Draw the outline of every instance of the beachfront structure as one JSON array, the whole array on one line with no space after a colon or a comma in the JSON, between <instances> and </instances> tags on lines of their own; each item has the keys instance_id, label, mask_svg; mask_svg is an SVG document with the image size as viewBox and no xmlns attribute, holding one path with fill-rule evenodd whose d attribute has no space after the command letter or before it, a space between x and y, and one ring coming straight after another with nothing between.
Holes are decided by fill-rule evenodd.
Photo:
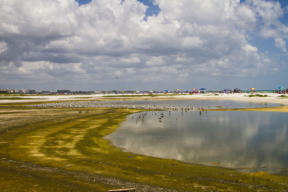
<instances>
[{"instance_id":1,"label":"beachfront structure","mask_svg":"<svg viewBox=\"0 0 288 192\"><path fill-rule=\"evenodd\" d=\"M11 89L0 89L0 94L8 94L15 93L18 91Z\"/></svg>"}]
</instances>

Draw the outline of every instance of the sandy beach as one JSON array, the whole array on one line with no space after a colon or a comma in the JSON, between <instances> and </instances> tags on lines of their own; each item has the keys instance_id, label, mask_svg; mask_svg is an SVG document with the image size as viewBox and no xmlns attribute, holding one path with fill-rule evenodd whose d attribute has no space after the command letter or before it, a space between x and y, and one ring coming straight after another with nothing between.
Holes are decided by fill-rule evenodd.
<instances>
[{"instance_id":1,"label":"sandy beach","mask_svg":"<svg viewBox=\"0 0 288 192\"><path fill-rule=\"evenodd\" d=\"M258 93L251 96L251 94L247 93L222 94L206 93L204 94L182 95L155 95L151 96L135 95L128 95L134 97L127 97L127 95L128 94L122 95L96 94L92 95L64 95L58 96L60 95L46 96L17 96L18 99L13 99L13 96L2 96L0 102L1 103L17 103L30 102L63 101L87 100L115 100L119 99L140 100L164 100L169 99L186 100L228 100L248 102L275 103L284 105L288 105L288 96L286 93L285 97L280 97L280 94L272 93ZM265 97L260 97L256 95L265 95Z\"/></svg>"}]
</instances>

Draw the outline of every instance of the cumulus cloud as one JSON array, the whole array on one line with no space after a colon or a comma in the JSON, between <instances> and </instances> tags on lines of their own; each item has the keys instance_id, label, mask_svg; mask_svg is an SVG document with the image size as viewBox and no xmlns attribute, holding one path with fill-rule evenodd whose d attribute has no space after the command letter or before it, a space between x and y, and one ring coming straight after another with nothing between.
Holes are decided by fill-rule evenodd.
<instances>
[{"instance_id":1,"label":"cumulus cloud","mask_svg":"<svg viewBox=\"0 0 288 192\"><path fill-rule=\"evenodd\" d=\"M287 51L286 46L286 41L284 39L280 38L275 38L275 43L276 47L280 48L283 52L286 52Z\"/></svg>"},{"instance_id":2,"label":"cumulus cloud","mask_svg":"<svg viewBox=\"0 0 288 192\"><path fill-rule=\"evenodd\" d=\"M286 41L288 37L288 27L280 22L279 18L283 15L283 11L278 3L258 0L247 0L245 4L237 0L174 0L168 2L164 0L155 0L161 11L156 15L145 17L147 7L136 0L92 0L91 3L79 6L76 1L68 0L24 0L2 0L0 7L0 75L8 81L12 72L16 77L27 77L28 73L36 78L39 73L65 80L64 74L84 79L90 82L96 82L104 84L112 81L123 82L127 81L140 82L171 81L172 75L174 80L188 80L191 76L200 74L215 77L231 75L244 76L266 71L272 64L268 56L260 51L249 41L251 34L258 33L264 38L273 38L276 46L286 53Z\"/></svg>"},{"instance_id":3,"label":"cumulus cloud","mask_svg":"<svg viewBox=\"0 0 288 192\"><path fill-rule=\"evenodd\" d=\"M275 46L282 50L284 52L286 52L286 40L288 40L288 26L285 25L278 20L282 17L283 17L285 10L287 7L283 10L279 2L266 1L256 0L248 0L248 4L253 8L254 12L258 15L259 19L259 22L262 22L261 30L260 35L265 38L273 38L275 43Z\"/></svg>"}]
</instances>

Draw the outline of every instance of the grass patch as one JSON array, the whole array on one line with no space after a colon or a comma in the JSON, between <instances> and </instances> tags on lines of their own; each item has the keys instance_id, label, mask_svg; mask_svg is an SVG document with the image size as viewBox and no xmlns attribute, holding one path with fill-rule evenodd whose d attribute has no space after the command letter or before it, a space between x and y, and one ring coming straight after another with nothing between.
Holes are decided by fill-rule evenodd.
<instances>
[{"instance_id":1,"label":"grass patch","mask_svg":"<svg viewBox=\"0 0 288 192\"><path fill-rule=\"evenodd\" d=\"M257 94L253 95L251 94L247 96L250 97L269 97L269 96L265 94L266 95Z\"/></svg>"},{"instance_id":2,"label":"grass patch","mask_svg":"<svg viewBox=\"0 0 288 192\"><path fill-rule=\"evenodd\" d=\"M271 112L288 112L288 106L277 106L275 107L270 107L256 108L258 107L254 108L230 108L232 109L226 108L212 109L208 109L208 111L254 111Z\"/></svg>"},{"instance_id":3,"label":"grass patch","mask_svg":"<svg viewBox=\"0 0 288 192\"><path fill-rule=\"evenodd\" d=\"M278 97L283 98L288 98L288 96L286 95L281 95Z\"/></svg>"}]
</instances>

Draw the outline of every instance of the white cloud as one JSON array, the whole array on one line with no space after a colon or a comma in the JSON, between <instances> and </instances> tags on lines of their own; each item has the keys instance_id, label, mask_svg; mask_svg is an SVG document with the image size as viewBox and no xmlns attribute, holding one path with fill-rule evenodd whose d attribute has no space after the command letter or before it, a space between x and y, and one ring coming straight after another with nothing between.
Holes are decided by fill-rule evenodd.
<instances>
[{"instance_id":1,"label":"white cloud","mask_svg":"<svg viewBox=\"0 0 288 192\"><path fill-rule=\"evenodd\" d=\"M283 39L279 38L275 38L275 46L279 48L284 52L286 52L287 51L286 46L286 41Z\"/></svg>"},{"instance_id":2,"label":"white cloud","mask_svg":"<svg viewBox=\"0 0 288 192\"><path fill-rule=\"evenodd\" d=\"M243 47L244 51L248 52L252 52L257 53L258 51L259 50L255 47L251 45L247 44Z\"/></svg>"},{"instance_id":3,"label":"white cloud","mask_svg":"<svg viewBox=\"0 0 288 192\"><path fill-rule=\"evenodd\" d=\"M121 58L119 59L121 63L132 64L139 63L142 61L138 58L140 57L134 56L126 56L128 57Z\"/></svg>"},{"instance_id":4,"label":"white cloud","mask_svg":"<svg viewBox=\"0 0 288 192\"><path fill-rule=\"evenodd\" d=\"M159 57L153 57L151 58L146 62L147 66L156 66L165 64L162 56L157 56Z\"/></svg>"},{"instance_id":5,"label":"white cloud","mask_svg":"<svg viewBox=\"0 0 288 192\"><path fill-rule=\"evenodd\" d=\"M247 76L258 71L262 73L271 65L269 58L249 42L250 35L259 31L263 38L274 38L276 46L285 52L288 35L288 27L280 22L279 19L283 13L279 3L256 0L247 0L247 3L241 3L237 0L172 0L168 2L164 0L155 0L162 11L156 16L150 17L145 21L146 6L136 0L127 0L122 2L118 0L94 0L88 4L80 6L73 0L24 0L2 0L0 8L0 67L5 68L7 78L7 70L18 68L20 78L22 73L35 75L45 73L62 79L64 72L73 74L80 78L101 79L105 83L116 77L128 78L137 81L144 79L159 81L163 80L182 79L189 78L195 74L218 76L234 75Z\"/></svg>"},{"instance_id":6,"label":"white cloud","mask_svg":"<svg viewBox=\"0 0 288 192\"><path fill-rule=\"evenodd\" d=\"M7 43L3 42L0 41L0 54L1 54L7 50Z\"/></svg>"},{"instance_id":7,"label":"white cloud","mask_svg":"<svg viewBox=\"0 0 288 192\"><path fill-rule=\"evenodd\" d=\"M18 69L19 74L37 74L37 72L41 72L44 71L52 73L55 71L63 73L84 73L85 71L85 70L81 68L82 64L80 63L67 63L64 65L53 63L46 61L38 61L34 62L23 62L21 66Z\"/></svg>"}]
</instances>

